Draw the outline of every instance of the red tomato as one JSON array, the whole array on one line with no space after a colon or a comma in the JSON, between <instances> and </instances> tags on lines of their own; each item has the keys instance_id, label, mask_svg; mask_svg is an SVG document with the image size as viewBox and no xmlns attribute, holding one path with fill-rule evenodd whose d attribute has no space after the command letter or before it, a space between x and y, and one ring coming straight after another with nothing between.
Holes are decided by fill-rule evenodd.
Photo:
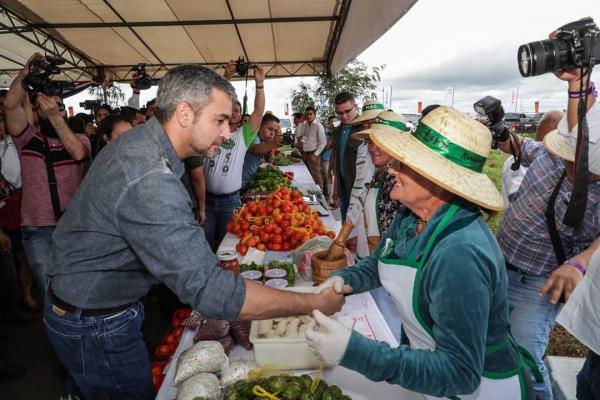
<instances>
[{"instance_id":1,"label":"red tomato","mask_svg":"<svg viewBox=\"0 0 600 400\"><path fill-rule=\"evenodd\" d=\"M174 333L169 333L166 338L165 341L166 344L171 345L178 342L178 339Z\"/></svg>"},{"instance_id":2,"label":"red tomato","mask_svg":"<svg viewBox=\"0 0 600 400\"><path fill-rule=\"evenodd\" d=\"M257 205L254 203L249 203L247 209L250 214L256 214L257 210Z\"/></svg>"},{"instance_id":3,"label":"red tomato","mask_svg":"<svg viewBox=\"0 0 600 400\"><path fill-rule=\"evenodd\" d=\"M282 203L279 199L275 199L275 201L274 199L272 205L274 208L278 208L280 207Z\"/></svg>"},{"instance_id":4,"label":"red tomato","mask_svg":"<svg viewBox=\"0 0 600 400\"><path fill-rule=\"evenodd\" d=\"M273 219L276 224L280 224L283 220L283 216L280 214L276 214L278 215L274 215Z\"/></svg>"},{"instance_id":5,"label":"red tomato","mask_svg":"<svg viewBox=\"0 0 600 400\"><path fill-rule=\"evenodd\" d=\"M274 233L280 235L283 231L283 229L278 226L276 226L273 230Z\"/></svg>"},{"instance_id":6,"label":"red tomato","mask_svg":"<svg viewBox=\"0 0 600 400\"><path fill-rule=\"evenodd\" d=\"M282 244L282 249L283 251L287 251L291 250L292 246L291 246L290 242L285 242L283 243Z\"/></svg>"},{"instance_id":7,"label":"red tomato","mask_svg":"<svg viewBox=\"0 0 600 400\"><path fill-rule=\"evenodd\" d=\"M183 326L179 326L173 330L174 335L179 339L183 333L184 329L184 327Z\"/></svg>"},{"instance_id":8,"label":"red tomato","mask_svg":"<svg viewBox=\"0 0 600 400\"><path fill-rule=\"evenodd\" d=\"M326 235L330 238L333 239L335 239L336 235L335 232L331 231L327 231Z\"/></svg>"},{"instance_id":9,"label":"red tomato","mask_svg":"<svg viewBox=\"0 0 600 400\"><path fill-rule=\"evenodd\" d=\"M172 322L171 326L173 327L177 327L181 326L185 318L175 318Z\"/></svg>"},{"instance_id":10,"label":"red tomato","mask_svg":"<svg viewBox=\"0 0 600 400\"><path fill-rule=\"evenodd\" d=\"M269 239L270 238L269 234L265 232L261 232L260 235L260 240L262 243L266 243Z\"/></svg>"},{"instance_id":11,"label":"red tomato","mask_svg":"<svg viewBox=\"0 0 600 400\"><path fill-rule=\"evenodd\" d=\"M247 231L249 229L250 225L248 222L242 222L240 225L240 230L245 231Z\"/></svg>"},{"instance_id":12,"label":"red tomato","mask_svg":"<svg viewBox=\"0 0 600 400\"><path fill-rule=\"evenodd\" d=\"M242 255L246 255L248 251L248 247L247 246L242 244L241 246L240 244L240 249L237 251Z\"/></svg>"},{"instance_id":13,"label":"red tomato","mask_svg":"<svg viewBox=\"0 0 600 400\"><path fill-rule=\"evenodd\" d=\"M250 238L246 243L247 246L250 247L256 247L257 243L257 241L256 241L252 238Z\"/></svg>"},{"instance_id":14,"label":"red tomato","mask_svg":"<svg viewBox=\"0 0 600 400\"><path fill-rule=\"evenodd\" d=\"M157 351L158 355L164 356L167 355L171 354L169 346L165 344L159 346Z\"/></svg>"},{"instance_id":15,"label":"red tomato","mask_svg":"<svg viewBox=\"0 0 600 400\"><path fill-rule=\"evenodd\" d=\"M283 241L283 239L281 235L276 233L272 240L273 243L276 244L281 244Z\"/></svg>"},{"instance_id":16,"label":"red tomato","mask_svg":"<svg viewBox=\"0 0 600 400\"><path fill-rule=\"evenodd\" d=\"M283 229L285 229L289 227L290 226L290 222L285 220L283 220L282 222L281 220L280 227Z\"/></svg>"},{"instance_id":17,"label":"red tomato","mask_svg":"<svg viewBox=\"0 0 600 400\"><path fill-rule=\"evenodd\" d=\"M154 389L158 392L164 379L164 375L153 375L152 378Z\"/></svg>"},{"instance_id":18,"label":"red tomato","mask_svg":"<svg viewBox=\"0 0 600 400\"><path fill-rule=\"evenodd\" d=\"M271 247L273 251L280 251L281 249L281 244L275 243L271 245Z\"/></svg>"},{"instance_id":19,"label":"red tomato","mask_svg":"<svg viewBox=\"0 0 600 400\"><path fill-rule=\"evenodd\" d=\"M151 371L151 372L153 376L158 375L162 375L163 373L163 367L160 365L155 364L155 365L152 366Z\"/></svg>"},{"instance_id":20,"label":"red tomato","mask_svg":"<svg viewBox=\"0 0 600 400\"><path fill-rule=\"evenodd\" d=\"M255 247L259 250L264 251L266 250L265 244L261 243L260 243Z\"/></svg>"}]
</instances>

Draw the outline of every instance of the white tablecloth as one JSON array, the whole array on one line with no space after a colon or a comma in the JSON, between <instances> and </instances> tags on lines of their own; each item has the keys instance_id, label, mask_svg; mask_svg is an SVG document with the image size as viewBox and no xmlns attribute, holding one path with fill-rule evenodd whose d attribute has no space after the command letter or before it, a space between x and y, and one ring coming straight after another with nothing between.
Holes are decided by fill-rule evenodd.
<instances>
[{"instance_id":1,"label":"white tablecloth","mask_svg":"<svg viewBox=\"0 0 600 400\"><path fill-rule=\"evenodd\" d=\"M376 398L380 400L422 400L423 396L414 394L396 385L391 385L385 382L374 382L355 372L340 366L323 371L323 378L327 383L337 385L354 400L370 400ZM397 335L391 331L377 304L369 293L363 293L348 297L341 313L350 318L361 318L371 328L376 340L385 341L393 347L398 346ZM181 353L193 345L194 332L186 330L182 336L178 347L167 370L165 378L156 399L161 400L174 400L178 389L173 384L176 363ZM294 184L299 187L314 188L314 182L304 164L295 164L279 168L285 172L290 171L294 172ZM247 351L240 346L236 346L230 356L230 361L241 360L254 360L254 351ZM232 234L227 233L218 250L234 250L239 239ZM336 220L331 216L322 217L325 226L329 229L338 232L341 227L341 222ZM267 252L265 261L276 259L290 259L290 252ZM306 281L297 275L296 286L311 286L312 282ZM360 329L357 325L355 329Z\"/></svg>"}]
</instances>

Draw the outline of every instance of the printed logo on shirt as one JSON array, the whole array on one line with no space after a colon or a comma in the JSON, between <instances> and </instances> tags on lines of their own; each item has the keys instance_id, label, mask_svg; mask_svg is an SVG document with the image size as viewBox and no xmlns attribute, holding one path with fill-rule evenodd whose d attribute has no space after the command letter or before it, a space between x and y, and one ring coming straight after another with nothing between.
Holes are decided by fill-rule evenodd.
<instances>
[{"instance_id":1,"label":"printed logo on shirt","mask_svg":"<svg viewBox=\"0 0 600 400\"><path fill-rule=\"evenodd\" d=\"M381 257L386 257L390 256L394 248L395 242L390 238L386 238L386 240L381 252Z\"/></svg>"},{"instance_id":2,"label":"printed logo on shirt","mask_svg":"<svg viewBox=\"0 0 600 400\"><path fill-rule=\"evenodd\" d=\"M232 150L235 145L235 141L230 138L229 138L222 143L220 147L230 150L231 148Z\"/></svg>"}]
</instances>

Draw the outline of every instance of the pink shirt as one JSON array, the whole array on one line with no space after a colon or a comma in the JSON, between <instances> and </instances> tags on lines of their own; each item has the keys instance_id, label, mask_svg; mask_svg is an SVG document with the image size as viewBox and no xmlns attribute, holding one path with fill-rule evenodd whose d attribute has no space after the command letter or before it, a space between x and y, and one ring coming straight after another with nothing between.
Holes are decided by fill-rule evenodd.
<instances>
[{"instance_id":1,"label":"pink shirt","mask_svg":"<svg viewBox=\"0 0 600 400\"><path fill-rule=\"evenodd\" d=\"M29 125L21 135L12 138L19 151L21 166L21 171L23 194L21 209L22 217L21 226L56 226L56 221L53 210L47 176L47 170L43 147L44 139L47 139L53 162L56 179L61 211L67 207L83 178L83 163L74 161L59 139L47 137ZM86 147L89 155L91 146L88 138L82 134L75 134Z\"/></svg>"}]
</instances>

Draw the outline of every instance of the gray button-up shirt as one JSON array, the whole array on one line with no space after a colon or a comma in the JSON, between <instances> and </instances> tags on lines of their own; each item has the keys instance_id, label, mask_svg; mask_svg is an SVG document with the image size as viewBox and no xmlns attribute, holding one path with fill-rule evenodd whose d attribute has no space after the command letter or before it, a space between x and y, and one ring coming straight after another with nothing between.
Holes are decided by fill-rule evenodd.
<instances>
[{"instance_id":1,"label":"gray button-up shirt","mask_svg":"<svg viewBox=\"0 0 600 400\"><path fill-rule=\"evenodd\" d=\"M218 267L218 263L192 213L190 198L180 179L184 171L183 163L178 157L169 139L156 119L152 119L129 131L105 147L96 159L54 232L48 274L51 289L63 301L82 308L104 308L117 306L138 300L147 293L151 285L163 282L178 295L183 302L190 304L205 316L231 320L238 316L245 298L245 286L242 278Z\"/></svg>"}]
</instances>

